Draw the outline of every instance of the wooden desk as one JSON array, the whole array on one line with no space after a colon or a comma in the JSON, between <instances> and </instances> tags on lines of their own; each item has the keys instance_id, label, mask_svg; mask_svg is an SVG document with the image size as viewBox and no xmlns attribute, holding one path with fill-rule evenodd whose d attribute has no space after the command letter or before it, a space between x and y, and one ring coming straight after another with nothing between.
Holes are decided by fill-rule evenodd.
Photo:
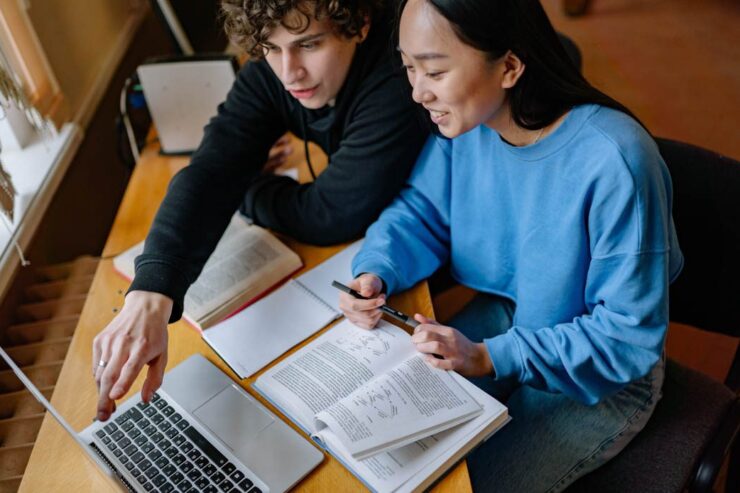
<instances>
[{"instance_id":1,"label":"wooden desk","mask_svg":"<svg viewBox=\"0 0 740 493\"><path fill-rule=\"evenodd\" d=\"M171 176L188 162L186 158L167 158L158 156L156 146L149 146L136 167L112 228L76 331L56 386L51 402L76 430L81 430L88 425L95 414L97 395L91 372L91 350L93 338L115 315L122 305L128 283L113 270L111 258L144 238ZM85 456L75 443L47 413L41 428L20 487L21 492L63 491L68 492L109 491L115 488L109 481ZM361 483L333 458L326 453L324 462L297 486L297 490L314 492L355 491L364 489ZM182 322L170 326L168 370L195 352L201 353L235 379L230 370L201 339L197 332ZM431 316L433 311L427 286L423 284L393 298L394 306L407 313L419 312ZM325 248L307 246L287 239L286 243L299 254L308 269L340 250L342 246ZM460 492L471 491L465 463L461 463L437 485L436 490ZM279 412L254 393L248 386L261 372L254 377L241 381L242 385L280 416ZM143 382L143 373L132 387L137 393Z\"/></svg>"}]
</instances>

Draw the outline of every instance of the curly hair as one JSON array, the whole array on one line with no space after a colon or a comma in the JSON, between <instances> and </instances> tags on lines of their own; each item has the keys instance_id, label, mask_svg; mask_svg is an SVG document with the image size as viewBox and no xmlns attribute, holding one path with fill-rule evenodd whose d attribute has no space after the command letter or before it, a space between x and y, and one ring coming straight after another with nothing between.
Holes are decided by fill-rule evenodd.
<instances>
[{"instance_id":1,"label":"curly hair","mask_svg":"<svg viewBox=\"0 0 740 493\"><path fill-rule=\"evenodd\" d=\"M307 29L312 18L319 20L328 19L333 26L336 33L351 38L359 34L367 19L372 17L383 8L384 0L222 0L221 10L225 31L231 42L243 49L251 56L257 58L264 56L264 43L278 24L295 33L302 33ZM294 11L296 15L287 15Z\"/></svg>"}]
</instances>

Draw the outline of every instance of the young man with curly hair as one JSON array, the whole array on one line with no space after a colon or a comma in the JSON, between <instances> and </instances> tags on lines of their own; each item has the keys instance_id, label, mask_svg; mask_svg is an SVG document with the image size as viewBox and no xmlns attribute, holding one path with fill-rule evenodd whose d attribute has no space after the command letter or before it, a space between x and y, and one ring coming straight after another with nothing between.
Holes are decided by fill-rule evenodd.
<instances>
[{"instance_id":1,"label":"young man with curly hair","mask_svg":"<svg viewBox=\"0 0 740 493\"><path fill-rule=\"evenodd\" d=\"M136 261L136 274L120 314L97 336L93 344L93 373L99 386L98 420L107 420L117 399L123 397L144 365L149 366L141 397L147 401L161 383L167 358L167 324L181 318L184 295L211 254L234 212L238 209L255 222L308 243L331 244L359 238L401 188L428 133L415 114L408 86L399 70L400 60L391 45L393 7L382 0L224 0L221 4L229 37L251 54L253 60L245 65L215 118L206 126L204 138L192 161L174 177L147 238L144 252ZM300 184L289 178L262 172L271 147L287 131L318 144L329 156L329 166L310 184Z\"/></svg>"}]
</instances>

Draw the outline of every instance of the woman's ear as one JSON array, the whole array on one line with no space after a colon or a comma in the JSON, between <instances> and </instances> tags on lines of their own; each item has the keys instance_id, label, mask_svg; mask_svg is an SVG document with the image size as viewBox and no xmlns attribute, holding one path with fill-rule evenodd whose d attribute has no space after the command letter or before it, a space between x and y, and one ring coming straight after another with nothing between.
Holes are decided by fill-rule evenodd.
<instances>
[{"instance_id":1,"label":"woman's ear","mask_svg":"<svg viewBox=\"0 0 740 493\"><path fill-rule=\"evenodd\" d=\"M504 55L503 62L503 75L501 84L503 89L509 89L514 87L524 72L526 66L519 57L510 50Z\"/></svg>"}]
</instances>

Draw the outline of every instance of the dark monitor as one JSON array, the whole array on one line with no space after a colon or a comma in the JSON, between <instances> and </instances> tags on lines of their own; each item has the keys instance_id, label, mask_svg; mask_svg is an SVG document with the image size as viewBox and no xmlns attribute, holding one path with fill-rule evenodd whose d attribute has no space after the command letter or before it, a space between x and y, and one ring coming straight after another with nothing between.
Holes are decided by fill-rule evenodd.
<instances>
[{"instance_id":1,"label":"dark monitor","mask_svg":"<svg viewBox=\"0 0 740 493\"><path fill-rule=\"evenodd\" d=\"M175 48L176 53L189 55L194 53L215 52L223 52L229 44L220 18L220 0L150 0L152 7L166 28Z\"/></svg>"}]
</instances>

